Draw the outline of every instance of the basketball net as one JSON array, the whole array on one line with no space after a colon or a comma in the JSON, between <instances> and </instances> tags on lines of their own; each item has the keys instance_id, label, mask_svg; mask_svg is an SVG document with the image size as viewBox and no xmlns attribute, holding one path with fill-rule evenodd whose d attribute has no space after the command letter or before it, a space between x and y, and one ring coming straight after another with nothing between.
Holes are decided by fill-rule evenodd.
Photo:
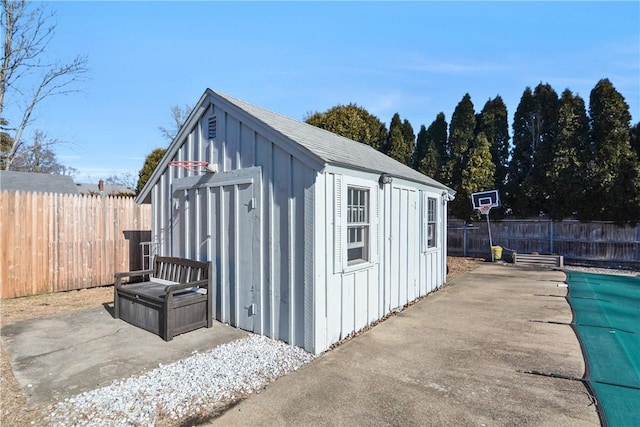
<instances>
[{"instance_id":1,"label":"basketball net","mask_svg":"<svg viewBox=\"0 0 640 427\"><path fill-rule=\"evenodd\" d=\"M201 172L199 171L208 172L216 172L215 165L209 165L209 163L205 161L187 160L181 161L172 161L167 165L174 167L181 167L189 171L196 172Z\"/></svg>"},{"instance_id":2,"label":"basketball net","mask_svg":"<svg viewBox=\"0 0 640 427\"><path fill-rule=\"evenodd\" d=\"M490 210L491 210L492 206L490 204L488 205L480 205L478 208L478 209L482 214L487 215L488 215Z\"/></svg>"}]
</instances>

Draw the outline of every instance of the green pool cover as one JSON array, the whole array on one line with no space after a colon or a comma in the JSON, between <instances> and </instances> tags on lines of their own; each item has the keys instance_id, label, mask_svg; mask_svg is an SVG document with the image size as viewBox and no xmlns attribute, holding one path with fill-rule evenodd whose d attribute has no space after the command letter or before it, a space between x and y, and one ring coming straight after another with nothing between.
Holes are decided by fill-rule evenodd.
<instances>
[{"instance_id":1,"label":"green pool cover","mask_svg":"<svg viewBox=\"0 0 640 427\"><path fill-rule=\"evenodd\" d=\"M640 426L640 277L608 275L566 271L568 287L567 297L573 312L573 326L580 341L586 361L585 379L595 393L599 403L598 408L602 424L610 426Z\"/></svg>"}]
</instances>

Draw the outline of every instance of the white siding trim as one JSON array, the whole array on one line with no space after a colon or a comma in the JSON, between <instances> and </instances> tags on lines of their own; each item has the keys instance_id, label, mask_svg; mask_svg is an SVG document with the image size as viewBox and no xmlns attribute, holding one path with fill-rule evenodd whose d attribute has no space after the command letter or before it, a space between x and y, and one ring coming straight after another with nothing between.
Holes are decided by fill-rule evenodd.
<instances>
[{"instance_id":1,"label":"white siding trim","mask_svg":"<svg viewBox=\"0 0 640 427\"><path fill-rule=\"evenodd\" d=\"M343 270L343 260L344 256L343 243L343 237L346 233L343 233L344 199L344 191L342 175L333 175L334 183L333 190L333 214L334 218L333 222L334 236L334 242L333 246L334 260L333 266L334 273L341 273Z\"/></svg>"}]
</instances>

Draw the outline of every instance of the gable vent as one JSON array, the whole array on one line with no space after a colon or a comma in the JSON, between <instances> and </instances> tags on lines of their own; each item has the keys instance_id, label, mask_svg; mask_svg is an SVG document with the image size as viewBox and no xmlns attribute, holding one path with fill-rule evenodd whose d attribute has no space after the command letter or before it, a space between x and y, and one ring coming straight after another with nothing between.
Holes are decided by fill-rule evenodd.
<instances>
[{"instance_id":1,"label":"gable vent","mask_svg":"<svg viewBox=\"0 0 640 427\"><path fill-rule=\"evenodd\" d=\"M217 135L217 121L216 116L213 116L208 119L208 138L211 139L215 139Z\"/></svg>"}]
</instances>

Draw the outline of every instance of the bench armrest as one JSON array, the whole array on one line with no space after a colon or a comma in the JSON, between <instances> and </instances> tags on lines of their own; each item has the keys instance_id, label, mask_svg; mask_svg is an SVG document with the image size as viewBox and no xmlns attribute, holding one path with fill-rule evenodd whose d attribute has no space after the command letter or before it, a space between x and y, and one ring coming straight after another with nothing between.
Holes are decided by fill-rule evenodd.
<instances>
[{"instance_id":1,"label":"bench armrest","mask_svg":"<svg viewBox=\"0 0 640 427\"><path fill-rule=\"evenodd\" d=\"M116 288L120 287L122 284L122 278L127 277L138 277L154 273L156 271L152 269L148 269L150 270L144 270L125 272L121 272L114 274L115 280L114 284Z\"/></svg>"}]
</instances>

